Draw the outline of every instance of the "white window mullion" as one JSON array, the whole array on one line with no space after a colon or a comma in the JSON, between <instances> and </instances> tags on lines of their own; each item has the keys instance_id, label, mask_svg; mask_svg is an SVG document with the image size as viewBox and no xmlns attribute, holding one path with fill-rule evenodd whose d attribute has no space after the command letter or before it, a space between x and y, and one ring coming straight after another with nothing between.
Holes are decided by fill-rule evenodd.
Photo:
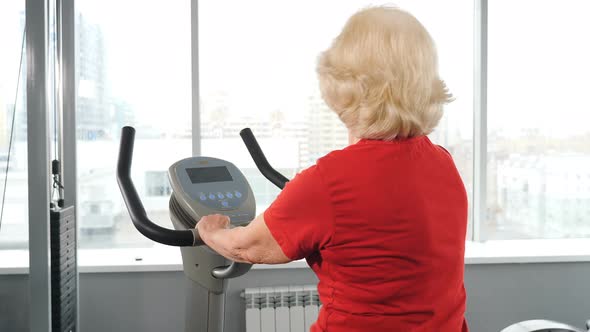
<instances>
[{"instance_id":1,"label":"white window mullion","mask_svg":"<svg viewBox=\"0 0 590 332\"><path fill-rule=\"evenodd\" d=\"M474 23L474 137L474 158L473 201L471 239L478 242L481 238L480 233L481 225L486 219L487 199L486 201L487 185L487 72L487 60L488 54L487 50L488 34L488 0L475 0Z\"/></svg>"}]
</instances>

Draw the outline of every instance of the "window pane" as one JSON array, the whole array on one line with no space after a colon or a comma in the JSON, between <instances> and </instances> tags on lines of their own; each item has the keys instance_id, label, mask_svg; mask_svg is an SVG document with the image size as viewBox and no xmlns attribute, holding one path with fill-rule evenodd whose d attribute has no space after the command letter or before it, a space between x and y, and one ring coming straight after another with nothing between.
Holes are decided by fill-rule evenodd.
<instances>
[{"instance_id":1,"label":"window pane","mask_svg":"<svg viewBox=\"0 0 590 332\"><path fill-rule=\"evenodd\" d=\"M586 42L590 24L585 14L590 10L590 3L582 0L568 0L557 3L546 0L499 0L489 2L489 46L488 119L489 123L488 150L488 220L482 228L483 239L555 238L586 237L590 235L590 133L588 123L587 101L588 87L587 79L590 75L590 45Z\"/></svg>"},{"instance_id":2,"label":"window pane","mask_svg":"<svg viewBox=\"0 0 590 332\"><path fill-rule=\"evenodd\" d=\"M19 64L21 60L22 45L25 22L25 1L0 1L0 44L2 48L0 56L0 107L0 198L4 205L1 213L0 238L0 249L28 249L28 192L27 169L27 137L26 98L26 70L24 52L22 56L22 65L19 80Z\"/></svg>"},{"instance_id":3,"label":"window pane","mask_svg":"<svg viewBox=\"0 0 590 332\"><path fill-rule=\"evenodd\" d=\"M300 1L288 7L282 1L203 1L199 3L199 41L201 120L202 126L201 133L203 154L229 159L242 169L253 187L259 212L267 206L279 192L256 169L238 135L240 128L251 127L272 164L290 178L298 171L315 163L316 159L335 149L344 148L347 143L346 129L324 103L320 96L315 70L317 55L327 48L340 31L349 16L358 10L374 3L370 1ZM403 8L414 14L429 30L438 47L441 78L445 80L456 100L446 107L446 114L439 127L432 135L434 141L445 146L453 155L469 192L472 186L472 166L473 24L473 4L469 1L408 1L396 2Z\"/></svg>"},{"instance_id":4,"label":"window pane","mask_svg":"<svg viewBox=\"0 0 590 332\"><path fill-rule=\"evenodd\" d=\"M101 248L153 246L152 242L142 236L133 228L115 180L115 170L121 126L132 125L137 129L132 172L132 177L150 218L166 227L172 227L168 214L169 187L166 171L173 162L191 155L191 89L190 32L190 0L158 1L141 1L141 6L135 1L110 0L106 1L81 0L77 3L80 10L78 26L78 52L77 68L79 76L77 113L78 211L81 247Z\"/></svg>"}]
</instances>

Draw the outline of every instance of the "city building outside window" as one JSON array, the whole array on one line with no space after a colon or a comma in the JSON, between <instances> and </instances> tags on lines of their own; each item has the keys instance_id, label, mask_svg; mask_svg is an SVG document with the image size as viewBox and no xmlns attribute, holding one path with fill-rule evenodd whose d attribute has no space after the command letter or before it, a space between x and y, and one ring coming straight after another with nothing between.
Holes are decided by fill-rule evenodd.
<instances>
[{"instance_id":1,"label":"city building outside window","mask_svg":"<svg viewBox=\"0 0 590 332\"><path fill-rule=\"evenodd\" d=\"M317 55L327 47L353 12L373 3L369 1L301 1L285 10L283 1L198 1L199 112L193 115L191 83L191 0L143 1L140 15L135 2L80 0L77 27L78 49L77 125L78 213L81 248L146 247L154 246L133 228L118 189L114 175L121 126L133 125L137 131L132 175L150 217L163 227L172 227L168 215L168 167L177 160L191 156L193 141L198 141L202 155L227 159L242 169L251 184L257 200L257 212L262 212L280 192L257 171L239 136L240 129L252 128L271 164L290 178L330 151L347 145L346 129L320 98L315 71ZM550 0L489 1L488 67L486 217L479 225L478 241L590 237L590 130L586 124L585 78L590 75L590 47L584 42L590 23L583 17L590 5L582 0L565 0L557 10ZM396 3L416 16L430 32L438 48L440 74L455 97L431 139L451 152L470 196L474 189L473 130L474 9L471 1L402 1ZM0 170L7 175L4 210L0 232L0 249L26 248L28 236L26 118L23 66L18 94L16 86L24 20L24 1L7 1L0 4L0 73ZM192 131L192 116L198 116L201 124L197 138ZM549 13L559 24L545 24ZM8 164L10 129L14 129Z\"/></svg>"}]
</instances>

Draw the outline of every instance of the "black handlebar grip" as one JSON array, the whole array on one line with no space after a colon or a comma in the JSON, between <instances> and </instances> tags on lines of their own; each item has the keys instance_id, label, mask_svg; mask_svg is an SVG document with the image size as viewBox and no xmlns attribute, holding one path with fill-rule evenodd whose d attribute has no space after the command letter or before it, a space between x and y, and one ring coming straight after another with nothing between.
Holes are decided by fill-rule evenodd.
<instances>
[{"instance_id":1,"label":"black handlebar grip","mask_svg":"<svg viewBox=\"0 0 590 332\"><path fill-rule=\"evenodd\" d=\"M172 246L198 246L204 244L199 235L196 229L188 230L172 230L164 228L152 222L148 217L130 176L135 134L135 128L127 126L122 129L117 169L117 180L119 187L133 223L139 232L148 238L156 242Z\"/></svg>"},{"instance_id":2,"label":"black handlebar grip","mask_svg":"<svg viewBox=\"0 0 590 332\"><path fill-rule=\"evenodd\" d=\"M270 165L260 147L257 141L250 128L246 128L240 131L240 135L254 161L256 165L262 174L271 182L281 189L284 189L285 184L290 180L277 171Z\"/></svg>"}]
</instances>

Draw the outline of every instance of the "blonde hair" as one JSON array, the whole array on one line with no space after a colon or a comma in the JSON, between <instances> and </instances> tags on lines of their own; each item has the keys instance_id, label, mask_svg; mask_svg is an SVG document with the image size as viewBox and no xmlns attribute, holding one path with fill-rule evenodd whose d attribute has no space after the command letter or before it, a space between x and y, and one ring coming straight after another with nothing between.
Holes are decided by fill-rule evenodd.
<instances>
[{"instance_id":1,"label":"blonde hair","mask_svg":"<svg viewBox=\"0 0 590 332\"><path fill-rule=\"evenodd\" d=\"M443 81L439 79L436 50L433 40L418 20L410 14L395 7L381 6L363 9L352 16L348 21L340 34L333 42L330 48L320 55L317 68L322 97L331 109L335 111L353 135L359 138L389 140L412 137L432 133L442 116L442 105L451 101L452 97Z\"/></svg>"}]
</instances>

